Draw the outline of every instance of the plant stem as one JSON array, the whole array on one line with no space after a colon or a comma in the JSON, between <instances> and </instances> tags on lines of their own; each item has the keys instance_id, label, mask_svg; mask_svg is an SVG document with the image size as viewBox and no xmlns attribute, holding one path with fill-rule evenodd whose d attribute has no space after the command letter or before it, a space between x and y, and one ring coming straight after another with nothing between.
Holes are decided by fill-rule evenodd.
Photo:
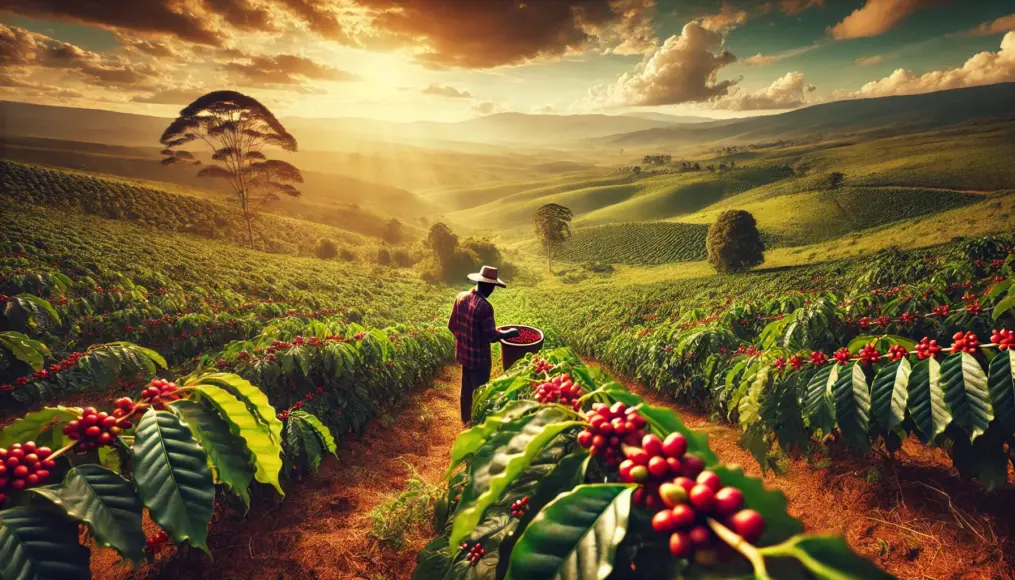
<instances>
[{"instance_id":1,"label":"plant stem","mask_svg":"<svg viewBox=\"0 0 1015 580\"><path fill-rule=\"evenodd\" d=\"M743 538L731 530L712 518L708 518L707 522L710 527L720 538L750 561L755 571L756 578L759 580L772 580L768 574L762 553Z\"/></svg>"},{"instance_id":2,"label":"plant stem","mask_svg":"<svg viewBox=\"0 0 1015 580\"><path fill-rule=\"evenodd\" d=\"M54 460L58 457L64 454L70 450L78 444L79 440L75 440L71 442L71 443L56 451L45 459Z\"/></svg>"}]
</instances>

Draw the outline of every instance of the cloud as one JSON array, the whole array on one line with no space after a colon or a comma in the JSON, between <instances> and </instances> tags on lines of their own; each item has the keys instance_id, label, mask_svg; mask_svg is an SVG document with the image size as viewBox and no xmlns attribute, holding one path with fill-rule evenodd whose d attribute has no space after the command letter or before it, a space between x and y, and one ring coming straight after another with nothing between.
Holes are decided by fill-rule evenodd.
<instances>
[{"instance_id":1,"label":"cloud","mask_svg":"<svg viewBox=\"0 0 1015 580\"><path fill-rule=\"evenodd\" d=\"M273 32L277 31L273 18L272 12L262 6L252 4L246 0L202 0L203 8L217 15L234 28L241 30Z\"/></svg>"},{"instance_id":2,"label":"cloud","mask_svg":"<svg viewBox=\"0 0 1015 580\"><path fill-rule=\"evenodd\" d=\"M188 9L174 0L4 0L4 10L41 20L59 20L82 23L110 29L120 29L146 33L171 35L191 42L217 46L221 41L220 35L196 12Z\"/></svg>"},{"instance_id":3,"label":"cloud","mask_svg":"<svg viewBox=\"0 0 1015 580\"><path fill-rule=\"evenodd\" d=\"M802 72L789 72L765 88L755 92L750 92L734 89L729 95L715 100L712 104L713 108L741 111L773 109L790 109L799 107L807 104L807 96L815 90L815 86L807 83Z\"/></svg>"},{"instance_id":4,"label":"cloud","mask_svg":"<svg viewBox=\"0 0 1015 580\"><path fill-rule=\"evenodd\" d=\"M116 57L104 56L81 48L75 45L57 40L19 27L0 24L0 64L7 68L13 67L64 70L77 75L87 82L94 84L112 84L125 85L139 83L154 76L156 71L153 66L142 63L131 63Z\"/></svg>"},{"instance_id":5,"label":"cloud","mask_svg":"<svg viewBox=\"0 0 1015 580\"><path fill-rule=\"evenodd\" d=\"M918 74L899 68L886 78L866 83L859 90L845 95L853 98L876 97L915 94L966 87L1015 81L1015 30L1005 34L1001 42L999 52L981 52L971 57L960 67Z\"/></svg>"},{"instance_id":6,"label":"cloud","mask_svg":"<svg viewBox=\"0 0 1015 580\"><path fill-rule=\"evenodd\" d=\"M588 101L592 107L615 106L651 106L703 101L727 94L736 81L716 81L716 74L720 69L736 60L733 54L723 49L723 39L720 34L693 22L685 25L680 35L670 36L659 49L631 72L624 74L609 86L596 87L591 90Z\"/></svg>"},{"instance_id":7,"label":"cloud","mask_svg":"<svg viewBox=\"0 0 1015 580\"><path fill-rule=\"evenodd\" d=\"M712 15L708 15L698 19L698 23L704 28L719 33L726 33L746 23L749 18L748 12L741 10L735 10L728 4L724 2L719 12Z\"/></svg>"},{"instance_id":8,"label":"cloud","mask_svg":"<svg viewBox=\"0 0 1015 580\"><path fill-rule=\"evenodd\" d=\"M545 105L540 107L536 107L532 109L532 112L536 114L554 114L555 110L553 106L549 105Z\"/></svg>"},{"instance_id":9,"label":"cloud","mask_svg":"<svg viewBox=\"0 0 1015 580\"><path fill-rule=\"evenodd\" d=\"M789 15L797 15L812 7L824 5L824 0L779 0L779 8L785 13Z\"/></svg>"},{"instance_id":10,"label":"cloud","mask_svg":"<svg viewBox=\"0 0 1015 580\"><path fill-rule=\"evenodd\" d=\"M431 85L421 91L424 94L439 96L450 98L473 98L470 92L466 90L460 90L451 86Z\"/></svg>"},{"instance_id":11,"label":"cloud","mask_svg":"<svg viewBox=\"0 0 1015 580\"><path fill-rule=\"evenodd\" d=\"M858 66L867 66L871 65L878 64L884 61L884 57L881 55L874 55L867 57L860 57L855 60L855 64Z\"/></svg>"},{"instance_id":12,"label":"cloud","mask_svg":"<svg viewBox=\"0 0 1015 580\"><path fill-rule=\"evenodd\" d=\"M339 21L337 14L331 9L330 3L311 0L275 0L280 3L282 8L290 14L297 17L301 21L312 31L325 38L349 44L357 44L350 36L346 29Z\"/></svg>"},{"instance_id":13,"label":"cloud","mask_svg":"<svg viewBox=\"0 0 1015 580\"><path fill-rule=\"evenodd\" d=\"M239 75L254 86L279 85L303 85L306 80L347 81L357 80L359 76L350 72L324 65L302 56L281 54L273 56L261 55L246 56L240 61L235 61L221 65L222 69Z\"/></svg>"},{"instance_id":14,"label":"cloud","mask_svg":"<svg viewBox=\"0 0 1015 580\"><path fill-rule=\"evenodd\" d=\"M593 32L606 43L616 44L605 52L620 55L634 55L652 52L658 47L659 41L656 35L653 17L655 4L655 0L615 0L613 4L614 12L621 16L616 23L610 22L603 26L597 27Z\"/></svg>"},{"instance_id":15,"label":"cloud","mask_svg":"<svg viewBox=\"0 0 1015 580\"><path fill-rule=\"evenodd\" d=\"M915 12L934 4L938 0L866 0L864 6L854 11L843 20L829 29L831 36L836 39L846 39L876 36L887 32Z\"/></svg>"},{"instance_id":16,"label":"cloud","mask_svg":"<svg viewBox=\"0 0 1015 580\"><path fill-rule=\"evenodd\" d=\"M137 95L131 98L132 102L152 104L183 105L189 104L201 96L209 92L207 89L185 88L167 88L148 95Z\"/></svg>"},{"instance_id":17,"label":"cloud","mask_svg":"<svg viewBox=\"0 0 1015 580\"><path fill-rule=\"evenodd\" d=\"M749 65L757 66L771 64L779 61L784 57L773 55L763 55L759 53L755 55L744 59L744 62Z\"/></svg>"},{"instance_id":18,"label":"cloud","mask_svg":"<svg viewBox=\"0 0 1015 580\"><path fill-rule=\"evenodd\" d=\"M181 57L181 52L169 44L170 43L154 40L142 39L123 34L117 34L120 44L129 52L138 52L161 58L176 58Z\"/></svg>"},{"instance_id":19,"label":"cloud","mask_svg":"<svg viewBox=\"0 0 1015 580\"><path fill-rule=\"evenodd\" d=\"M406 49L413 51L414 59L428 67L486 68L519 64L538 59L576 53L615 39L625 53L644 48L649 39L644 15L655 3L648 0L554 0L550 1L486 0L451 2L435 2L431 0L355 0L365 24L355 35L355 40L367 48ZM622 43L624 32L634 34L635 40Z\"/></svg>"},{"instance_id":20,"label":"cloud","mask_svg":"<svg viewBox=\"0 0 1015 580\"><path fill-rule=\"evenodd\" d=\"M489 115L502 112L507 110L498 103L490 101L484 101L472 105L471 110L476 113L482 116Z\"/></svg>"},{"instance_id":21,"label":"cloud","mask_svg":"<svg viewBox=\"0 0 1015 580\"><path fill-rule=\"evenodd\" d=\"M967 35L978 36L985 36L1004 33L1005 32L1015 30L1015 14L1000 17L990 22L984 23L973 29L967 31Z\"/></svg>"}]
</instances>

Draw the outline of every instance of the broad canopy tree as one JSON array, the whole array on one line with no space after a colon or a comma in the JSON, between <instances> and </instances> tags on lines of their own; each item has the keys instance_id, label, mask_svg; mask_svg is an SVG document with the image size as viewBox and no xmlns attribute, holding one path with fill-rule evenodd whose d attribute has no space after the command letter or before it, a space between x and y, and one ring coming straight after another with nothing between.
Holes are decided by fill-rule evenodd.
<instances>
[{"instance_id":1,"label":"broad canopy tree","mask_svg":"<svg viewBox=\"0 0 1015 580\"><path fill-rule=\"evenodd\" d=\"M570 238L571 234L569 223L574 218L571 210L563 206L551 203L540 207L533 216L536 234L545 249L547 256L548 269L552 274L552 258L553 250L561 243Z\"/></svg>"},{"instance_id":2,"label":"broad canopy tree","mask_svg":"<svg viewBox=\"0 0 1015 580\"><path fill-rule=\"evenodd\" d=\"M164 147L162 164L169 165L180 163L201 164L190 152L176 148L198 140L204 141L212 150L212 158L215 163L203 166L197 176L227 180L239 199L247 226L250 246L254 248L252 219L265 203L278 200L280 195L299 197L300 191L291 184L303 182L303 177L296 167L284 161L267 159L262 150L265 146L276 146L295 153L298 146L295 139L266 107L254 98L235 91L214 91L199 98L186 107L164 132L160 140Z\"/></svg>"},{"instance_id":3,"label":"broad canopy tree","mask_svg":"<svg viewBox=\"0 0 1015 580\"><path fill-rule=\"evenodd\" d=\"M720 214L717 219L708 229L706 242L707 260L720 273L733 273L746 271L764 262L765 247L753 216L745 210L727 210Z\"/></svg>"}]
</instances>

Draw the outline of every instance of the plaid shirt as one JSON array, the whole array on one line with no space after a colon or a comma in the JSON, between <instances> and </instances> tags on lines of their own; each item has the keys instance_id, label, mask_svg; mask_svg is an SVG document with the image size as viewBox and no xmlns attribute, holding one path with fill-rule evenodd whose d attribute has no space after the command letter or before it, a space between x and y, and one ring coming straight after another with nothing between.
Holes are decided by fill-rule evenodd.
<instances>
[{"instance_id":1,"label":"plaid shirt","mask_svg":"<svg viewBox=\"0 0 1015 580\"><path fill-rule=\"evenodd\" d=\"M470 369L491 368L491 353L490 344L500 338L495 326L493 306L481 295L473 289L461 293L457 296L448 325L449 330L456 336L456 358L463 367Z\"/></svg>"}]
</instances>

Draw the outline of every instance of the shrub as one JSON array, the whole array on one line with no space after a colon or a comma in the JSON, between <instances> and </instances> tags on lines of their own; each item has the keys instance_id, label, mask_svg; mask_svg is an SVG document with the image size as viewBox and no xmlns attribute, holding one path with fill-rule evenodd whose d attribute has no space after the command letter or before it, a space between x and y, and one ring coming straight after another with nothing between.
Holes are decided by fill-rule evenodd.
<instances>
[{"instance_id":1,"label":"shrub","mask_svg":"<svg viewBox=\"0 0 1015 580\"><path fill-rule=\"evenodd\" d=\"M323 237L318 243L314 251L316 256L321 259L330 259L335 258L338 254L338 249L336 244L331 240Z\"/></svg>"},{"instance_id":2,"label":"shrub","mask_svg":"<svg viewBox=\"0 0 1015 580\"><path fill-rule=\"evenodd\" d=\"M387 266L392 263L392 257L391 253L389 249L384 247L379 248L377 253L376 262L381 265Z\"/></svg>"},{"instance_id":3,"label":"shrub","mask_svg":"<svg viewBox=\"0 0 1015 580\"><path fill-rule=\"evenodd\" d=\"M408 251L399 249L393 252L392 256L394 264L398 267L409 267L413 265L413 261L411 256Z\"/></svg>"},{"instance_id":4,"label":"shrub","mask_svg":"<svg viewBox=\"0 0 1015 580\"><path fill-rule=\"evenodd\" d=\"M760 236L755 220L749 212L742 210L729 210L722 213L709 228L706 243L708 262L720 273L742 272L761 264L764 260L763 252L765 248Z\"/></svg>"},{"instance_id":5,"label":"shrub","mask_svg":"<svg viewBox=\"0 0 1015 580\"><path fill-rule=\"evenodd\" d=\"M339 253L339 257L344 261L351 262L356 261L356 254L347 248L342 248Z\"/></svg>"}]
</instances>

